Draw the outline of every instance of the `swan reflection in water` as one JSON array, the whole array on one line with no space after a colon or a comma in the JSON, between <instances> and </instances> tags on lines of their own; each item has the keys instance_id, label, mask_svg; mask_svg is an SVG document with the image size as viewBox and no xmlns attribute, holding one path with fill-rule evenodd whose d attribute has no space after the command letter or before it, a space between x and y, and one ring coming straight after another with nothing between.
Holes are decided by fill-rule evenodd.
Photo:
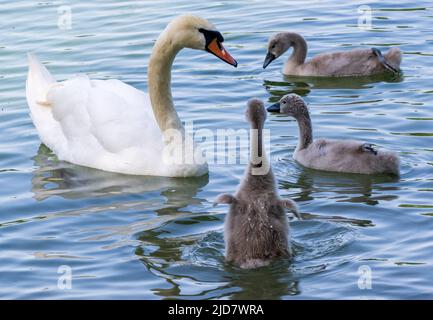
<instances>
[{"instance_id":1,"label":"swan reflection in water","mask_svg":"<svg viewBox=\"0 0 433 320\"><path fill-rule=\"evenodd\" d=\"M400 189L393 184L399 181L399 177L391 175L384 174L368 175L344 173L339 173L316 170L302 167L299 175L297 179L296 185L302 189L299 195L299 201L310 200L314 198L312 194L315 192L326 191L332 191L337 194L337 202L341 202L364 203L370 205L377 205L380 200L394 200L398 197L393 194L383 195L379 197L375 195L375 191L395 191ZM283 183L283 189L291 186ZM297 166L301 167L298 163Z\"/></svg>"},{"instance_id":2,"label":"swan reflection in water","mask_svg":"<svg viewBox=\"0 0 433 320\"><path fill-rule=\"evenodd\" d=\"M262 269L246 270L238 271L236 275L230 283L230 288L240 288L235 292L231 295L231 299L270 299L274 300L287 298L287 296L293 296L301 293L300 283L300 279L291 272L290 262L286 260L274 262L271 266Z\"/></svg>"},{"instance_id":3,"label":"swan reflection in water","mask_svg":"<svg viewBox=\"0 0 433 320\"><path fill-rule=\"evenodd\" d=\"M337 203L342 202L360 204L365 204L371 206L379 205L381 201L392 201L398 198L397 193L400 189L397 184L400 178L392 175L384 174L379 174L373 175L329 172L307 168L295 163L287 165L288 160L284 160L277 166L276 171L280 177L287 177L279 180L279 188L290 192L291 196L295 200L302 206L302 202L314 200L316 198L323 198L320 193L333 193L333 195L327 195L327 199L331 199ZM325 220L346 223L360 227L373 226L373 222L369 220L349 218L341 216L336 216L331 212L327 215L317 215L313 213L308 213L302 212L302 216L304 220ZM294 189L299 190L294 193Z\"/></svg>"},{"instance_id":4,"label":"swan reflection in water","mask_svg":"<svg viewBox=\"0 0 433 320\"><path fill-rule=\"evenodd\" d=\"M179 298L188 299L194 298L207 299L221 298L238 299L279 299L284 296L300 294L299 281L292 275L289 261L281 260L275 262L269 266L251 270L244 270L227 264L224 259L224 243L222 230L209 232L205 235L201 234L182 236L176 236L169 233L176 228L176 221L172 221L166 225L151 230L140 232L138 238L143 244L134 251L148 271L165 280L165 284L153 290L154 294L167 299ZM211 215L203 215L197 218L196 224L210 224L216 220L221 224L223 217L219 218ZM189 219L191 229L193 221Z\"/></svg>"},{"instance_id":5,"label":"swan reflection in water","mask_svg":"<svg viewBox=\"0 0 433 320\"><path fill-rule=\"evenodd\" d=\"M175 178L127 175L103 171L86 167L79 166L59 160L45 145L41 144L37 154L33 159L36 167L33 173L32 180L32 191L36 200L43 200L53 196L59 196L66 199L81 199L105 197L112 197L117 195L150 193L159 191L161 195L166 197L171 204L179 206L184 206L202 201L199 199L193 200L200 189L207 185L208 181L208 175L192 178Z\"/></svg>"},{"instance_id":6,"label":"swan reflection in water","mask_svg":"<svg viewBox=\"0 0 433 320\"><path fill-rule=\"evenodd\" d=\"M283 96L290 93L294 93L303 96L307 96L312 90L321 89L364 89L373 87L375 83L384 82L399 82L403 81L403 75L394 75L384 74L382 75L355 77L337 77L333 78L325 77L311 77L289 76L282 76L282 80L279 81L275 80L264 80L263 85L267 91L271 96L269 100L271 103L276 102Z\"/></svg>"},{"instance_id":7,"label":"swan reflection in water","mask_svg":"<svg viewBox=\"0 0 433 320\"><path fill-rule=\"evenodd\" d=\"M208 176L186 179L132 176L110 173L78 166L60 161L43 144L34 158L36 168L33 173L32 190L37 200L43 200L53 196L59 196L66 199L80 199L95 198L102 199L130 194L127 199L140 197L140 208L153 211L156 215L139 222L133 220L130 225L110 226L102 236L109 237L122 232L127 239L134 239L134 254L141 262L145 269L164 281L153 289L153 293L163 298L184 298L277 299L300 293L300 282L302 278L298 271L292 272L293 268L306 272L310 265L320 262L319 257L304 257L312 245L308 243L295 246L298 251L294 263L287 261L278 261L270 266L251 271L238 269L226 264L224 260L223 220L224 214L216 212L206 200L197 197L198 192L208 183ZM299 188L297 201L304 201L313 198L318 190L331 187L344 198L336 201L365 202L374 206L373 189L381 188L392 188L392 184L388 187L382 182L388 182L387 177L373 177L354 175L344 175L336 178L333 173L329 173L307 169L302 170L296 182L280 181L280 189ZM323 242L319 253L336 251L342 244L329 245L327 233L321 235L316 233L313 243L316 248ZM329 217L328 220L362 226L372 226L370 221ZM164 197L164 201L156 201L151 208L145 198L147 196L153 198L160 196ZM320 221L324 217L304 215L304 219ZM277 166L277 170L287 170L287 164ZM340 226L340 233L349 233L347 229ZM110 202L108 206L122 208L118 203L114 204ZM304 237L302 230L297 229L298 237ZM281 172L277 175L281 178L285 174ZM357 193L352 197L346 196Z\"/></svg>"}]
</instances>

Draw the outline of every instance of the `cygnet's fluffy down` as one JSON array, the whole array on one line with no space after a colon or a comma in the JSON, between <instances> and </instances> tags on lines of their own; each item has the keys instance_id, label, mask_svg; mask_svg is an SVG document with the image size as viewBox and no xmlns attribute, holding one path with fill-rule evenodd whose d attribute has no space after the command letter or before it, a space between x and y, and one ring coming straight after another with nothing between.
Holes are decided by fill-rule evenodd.
<instances>
[{"instance_id":1,"label":"cygnet's fluffy down","mask_svg":"<svg viewBox=\"0 0 433 320\"><path fill-rule=\"evenodd\" d=\"M237 192L233 195L227 194L221 194L216 198L215 203L223 203L231 205L225 223L226 260L242 268L254 268L267 265L273 260L280 257L290 257L292 253L289 242L289 227L285 211L289 209L299 218L296 204L291 200L279 198L276 183L269 161L264 153L262 138L263 125L266 118L266 112L262 102L257 99L252 99L248 102L246 117L251 126L252 134L250 153L250 161Z\"/></svg>"},{"instance_id":2,"label":"cygnet's fluffy down","mask_svg":"<svg viewBox=\"0 0 433 320\"><path fill-rule=\"evenodd\" d=\"M308 109L303 99L299 96L295 94L290 94L281 98L279 102L269 107L268 111L290 115L296 119L299 127L299 137L298 144L294 153L294 159L304 166L310 168L328 171L367 174L376 174L383 173L399 175L399 156L394 152L375 149L373 145L362 141L346 140L322 139L313 140L312 125Z\"/></svg>"}]
</instances>

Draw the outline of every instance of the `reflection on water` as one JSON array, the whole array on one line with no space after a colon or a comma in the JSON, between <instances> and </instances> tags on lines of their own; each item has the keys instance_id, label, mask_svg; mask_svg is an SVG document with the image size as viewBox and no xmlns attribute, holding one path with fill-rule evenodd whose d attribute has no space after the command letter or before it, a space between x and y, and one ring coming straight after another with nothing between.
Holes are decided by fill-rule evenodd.
<instances>
[{"instance_id":1,"label":"reflection on water","mask_svg":"<svg viewBox=\"0 0 433 320\"><path fill-rule=\"evenodd\" d=\"M279 261L268 267L252 271L238 270L236 276L232 277L232 280L229 285L234 288L239 288L239 290L233 293L231 297L233 299L271 299L275 300L284 297L293 296L301 293L299 278L298 280L291 270L289 262L285 261Z\"/></svg>"},{"instance_id":2,"label":"reflection on water","mask_svg":"<svg viewBox=\"0 0 433 320\"><path fill-rule=\"evenodd\" d=\"M260 299L279 299L301 294L300 284L303 277L346 263L350 259L344 256L330 260L328 259L357 239L357 233L353 227L373 227L373 223L368 220L346 218L341 216L326 216L303 213L304 220L291 223L293 236L294 258L289 260L279 260L268 266L252 270L243 270L225 262L223 232L221 226L224 216L209 213L197 214L183 209L178 215L151 228L138 232L135 237L142 243L135 249L135 253L148 271L165 280L165 284L154 289L154 294L168 299L177 298L188 299L199 298ZM188 227L188 231L183 228Z\"/></svg>"},{"instance_id":3,"label":"reflection on water","mask_svg":"<svg viewBox=\"0 0 433 320\"><path fill-rule=\"evenodd\" d=\"M373 87L374 83L383 82L395 83L404 81L402 73L397 75L384 74L379 75L360 77L337 77L335 78L317 77L282 76L283 81L269 80L264 80L263 85L270 95L269 102L276 102L283 96L287 94L294 93L303 96L307 96L312 90L319 89L364 89Z\"/></svg>"},{"instance_id":4,"label":"reflection on water","mask_svg":"<svg viewBox=\"0 0 433 320\"><path fill-rule=\"evenodd\" d=\"M166 279L166 287L155 288L154 293L164 298L176 298L191 299L195 297L206 298L255 299L279 299L284 296L299 294L298 281L291 273L290 269L291 265L289 261L278 261L269 266L253 270L243 270L226 264L224 260L224 249L223 236L221 232L212 232L205 235L201 234L193 236L172 237L163 226L155 230L150 230L139 233L138 237L142 244L135 252L147 269L154 274Z\"/></svg>"},{"instance_id":5,"label":"reflection on water","mask_svg":"<svg viewBox=\"0 0 433 320\"><path fill-rule=\"evenodd\" d=\"M186 205L196 194L198 189L204 187L209 181L208 175L196 178L181 179L176 178L133 176L107 172L90 168L75 165L59 160L45 145L41 144L38 151L37 155L33 158L36 168L33 172L32 183L32 191L36 200L43 200L52 196L60 196L69 199L78 199L98 197L109 197L114 195L129 194L137 194L155 191L161 191L161 195L165 196L169 199L171 204Z\"/></svg>"},{"instance_id":6,"label":"reflection on water","mask_svg":"<svg viewBox=\"0 0 433 320\"><path fill-rule=\"evenodd\" d=\"M0 176L3 187L0 196L0 298L25 299L93 299L97 298L144 299L272 298L277 299L315 298L356 299L365 295L375 299L432 298L433 234L432 86L431 3L422 0L416 5L388 0L373 3L372 30L360 30L357 25L359 3L331 1L292 2L298 10L280 10L288 1L250 1L248 7L241 1L208 2L200 1L75 1L71 6L73 17L72 30L61 30L57 24L59 2L8 1L0 7L8 18L0 47L2 60L0 94ZM28 113L24 87L27 70L25 52L34 50L60 80L82 72L100 79L118 78L147 92L146 65L157 35L173 17L187 13L197 14L213 21L225 37L228 49L239 62L239 68L231 68L205 52L185 50L176 58L173 71L173 97L182 120L194 122L194 129L244 129L246 125L243 113L246 101L255 96L269 103L292 91L304 96L310 105L315 135L328 138L365 140L401 154L402 177L349 175L321 172L301 167L290 158L298 138L298 129L293 120L281 115L269 115L265 126L272 131L270 155L281 195L297 201L304 219L290 222L294 256L292 261L279 261L270 266L251 271L240 270L224 262L223 222L228 207L210 205L218 193L234 191L244 170L242 165L210 165L210 175L195 179L177 179L120 175L81 167L59 161L40 142ZM310 57L323 52L375 46L382 48L398 43L404 55L402 65L404 78L375 77L334 79L286 77L281 74L282 60L263 70L262 65L269 34L289 30L303 34L311 43ZM59 290L57 268L62 265L72 266L74 279L72 290ZM373 289L368 292L358 290L358 267L368 265L373 271Z\"/></svg>"},{"instance_id":7,"label":"reflection on water","mask_svg":"<svg viewBox=\"0 0 433 320\"><path fill-rule=\"evenodd\" d=\"M338 173L316 170L296 165L301 168L296 183L292 183L285 181L281 181L281 187L287 189L295 187L301 189L297 196L297 200L301 201L314 200L312 194L320 192L331 191L336 195L330 198L336 201L341 202L364 203L370 205L378 205L379 201L388 200L395 200L398 198L395 193L400 188L394 184L400 180L397 176L383 174L377 175L361 175L345 173ZM395 192L392 194L383 194L384 191ZM374 194L380 192L380 197Z\"/></svg>"}]
</instances>

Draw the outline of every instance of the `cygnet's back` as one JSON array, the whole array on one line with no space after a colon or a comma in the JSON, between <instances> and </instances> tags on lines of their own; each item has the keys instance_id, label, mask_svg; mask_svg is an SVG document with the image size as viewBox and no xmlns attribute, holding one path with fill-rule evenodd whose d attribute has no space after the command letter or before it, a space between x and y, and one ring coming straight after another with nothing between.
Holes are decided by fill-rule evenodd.
<instances>
[{"instance_id":1,"label":"cygnet's back","mask_svg":"<svg viewBox=\"0 0 433 320\"><path fill-rule=\"evenodd\" d=\"M290 208L299 218L296 205L293 201L280 199L276 186L276 182L268 160L263 150L262 132L266 115L266 111L262 102L257 99L251 99L247 104L246 117L251 126L251 133L250 162L247 168L243 179L235 195L223 194L218 196L215 203L223 203L230 204L230 210L226 218L225 225L226 260L244 268L253 268L269 264L274 259L280 257L287 257L291 255L291 251L289 243L288 222L285 212L286 208Z\"/></svg>"}]
</instances>

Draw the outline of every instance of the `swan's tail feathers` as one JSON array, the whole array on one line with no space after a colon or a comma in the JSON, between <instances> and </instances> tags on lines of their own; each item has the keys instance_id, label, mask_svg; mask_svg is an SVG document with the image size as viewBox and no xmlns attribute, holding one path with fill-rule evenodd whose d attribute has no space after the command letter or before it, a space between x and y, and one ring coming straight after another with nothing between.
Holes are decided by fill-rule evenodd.
<instances>
[{"instance_id":1,"label":"swan's tail feathers","mask_svg":"<svg viewBox=\"0 0 433 320\"><path fill-rule=\"evenodd\" d=\"M391 48L388 53L384 57L380 50L376 48L372 48L371 51L372 49L373 54L375 54L379 61L383 66L386 69L392 72L393 73L398 74L401 72L399 67L401 60L401 53L400 49L396 48ZM399 59L398 57L399 54Z\"/></svg>"},{"instance_id":2,"label":"swan's tail feathers","mask_svg":"<svg viewBox=\"0 0 433 320\"><path fill-rule=\"evenodd\" d=\"M47 100L46 95L50 87L57 83L56 81L46 68L43 66L35 55L31 53L28 53L28 58L29 68L27 80L26 85L26 91L27 101L30 108L33 114L35 112L34 108L37 108L41 106L49 106L50 104Z\"/></svg>"}]
</instances>

